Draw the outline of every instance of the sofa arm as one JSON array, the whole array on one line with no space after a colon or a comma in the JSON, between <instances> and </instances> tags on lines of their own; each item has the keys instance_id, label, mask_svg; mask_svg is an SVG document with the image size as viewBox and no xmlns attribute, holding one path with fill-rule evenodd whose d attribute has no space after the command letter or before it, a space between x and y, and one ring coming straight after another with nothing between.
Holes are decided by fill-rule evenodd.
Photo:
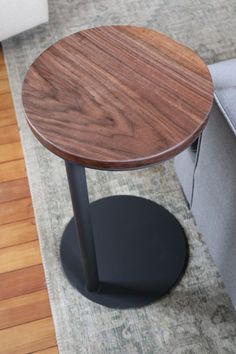
<instances>
[{"instance_id":1,"label":"sofa arm","mask_svg":"<svg viewBox=\"0 0 236 354\"><path fill-rule=\"evenodd\" d=\"M26 30L48 21L48 0L0 0L0 41L1 41Z\"/></svg>"},{"instance_id":2,"label":"sofa arm","mask_svg":"<svg viewBox=\"0 0 236 354\"><path fill-rule=\"evenodd\" d=\"M233 303L236 309L236 236L236 220L235 216L236 204L236 138L228 123L216 103L214 103L207 126L204 131L202 136L198 161L194 176L194 186L192 204L192 210L198 229L202 234L208 246L210 252L218 268Z\"/></svg>"},{"instance_id":3,"label":"sofa arm","mask_svg":"<svg viewBox=\"0 0 236 354\"><path fill-rule=\"evenodd\" d=\"M215 93L215 100L218 106L229 125L234 134L236 135L236 107L235 103L236 91L236 59L229 60L210 65L209 64L209 69L214 83Z\"/></svg>"}]
</instances>

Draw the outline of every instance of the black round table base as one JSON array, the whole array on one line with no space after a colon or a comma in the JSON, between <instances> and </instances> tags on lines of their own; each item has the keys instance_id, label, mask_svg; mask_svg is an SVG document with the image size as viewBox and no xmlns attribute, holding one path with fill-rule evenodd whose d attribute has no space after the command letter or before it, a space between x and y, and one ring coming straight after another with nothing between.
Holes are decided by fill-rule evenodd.
<instances>
[{"instance_id":1,"label":"black round table base","mask_svg":"<svg viewBox=\"0 0 236 354\"><path fill-rule=\"evenodd\" d=\"M74 219L71 220L64 231L61 243L61 259L65 273L71 284L83 295L94 302L113 308L124 308L139 307L150 303L165 295L177 284L184 272L188 261L188 246L186 237L182 227L173 215L164 208L149 200L142 198L130 196L114 196L95 201L90 205L93 228L100 287L92 293L86 289L80 261L79 243L75 227Z\"/></svg>"}]
</instances>

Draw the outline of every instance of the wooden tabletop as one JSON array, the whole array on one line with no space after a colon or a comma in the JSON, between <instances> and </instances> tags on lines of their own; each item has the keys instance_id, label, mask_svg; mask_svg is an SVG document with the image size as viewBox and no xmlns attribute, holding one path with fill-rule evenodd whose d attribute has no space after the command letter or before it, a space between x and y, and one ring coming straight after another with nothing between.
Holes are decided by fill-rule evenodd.
<instances>
[{"instance_id":1,"label":"wooden tabletop","mask_svg":"<svg viewBox=\"0 0 236 354\"><path fill-rule=\"evenodd\" d=\"M44 146L61 157L87 167L103 169L123 170L145 166L173 157L194 142L206 124L213 97L212 81L207 67L201 59L191 50L164 35L149 29L130 26L111 26L90 29L70 35L51 46L38 57L31 66L24 80L22 96L26 117L33 132Z\"/></svg>"}]
</instances>

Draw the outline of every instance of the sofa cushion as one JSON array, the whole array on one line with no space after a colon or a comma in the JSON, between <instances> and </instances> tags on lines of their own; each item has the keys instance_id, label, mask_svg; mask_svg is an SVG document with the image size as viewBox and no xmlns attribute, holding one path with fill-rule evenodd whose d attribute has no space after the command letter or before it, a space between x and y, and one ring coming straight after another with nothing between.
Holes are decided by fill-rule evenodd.
<instances>
[{"instance_id":1,"label":"sofa cushion","mask_svg":"<svg viewBox=\"0 0 236 354\"><path fill-rule=\"evenodd\" d=\"M215 91L215 100L235 135L236 135L236 59L232 59L214 64L208 66L214 83Z\"/></svg>"}]
</instances>

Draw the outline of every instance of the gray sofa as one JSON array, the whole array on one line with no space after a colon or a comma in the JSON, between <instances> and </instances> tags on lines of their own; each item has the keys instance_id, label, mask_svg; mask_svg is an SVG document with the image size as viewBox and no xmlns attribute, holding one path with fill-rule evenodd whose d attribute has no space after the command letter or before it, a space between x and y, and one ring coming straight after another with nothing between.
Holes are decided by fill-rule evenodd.
<instances>
[{"instance_id":1,"label":"gray sofa","mask_svg":"<svg viewBox=\"0 0 236 354\"><path fill-rule=\"evenodd\" d=\"M199 230L202 234L208 246L210 252L218 268L233 303L236 309L236 135L236 58L209 66L215 86L215 98L212 110L210 114L209 121L200 139L191 147L179 155L175 159L175 168L187 200L195 218Z\"/></svg>"}]
</instances>

